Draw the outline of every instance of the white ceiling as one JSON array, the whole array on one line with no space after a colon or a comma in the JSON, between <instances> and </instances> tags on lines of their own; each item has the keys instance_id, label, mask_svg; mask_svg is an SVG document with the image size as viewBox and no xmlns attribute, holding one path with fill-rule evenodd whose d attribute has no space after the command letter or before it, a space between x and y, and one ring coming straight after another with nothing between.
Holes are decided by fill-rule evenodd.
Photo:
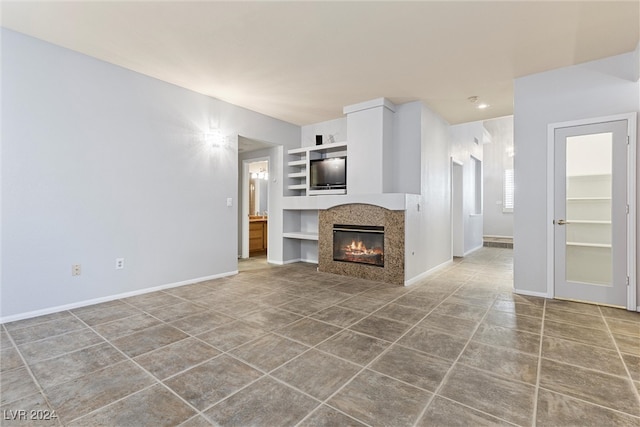
<instances>
[{"instance_id":1,"label":"white ceiling","mask_svg":"<svg viewBox=\"0 0 640 427\"><path fill-rule=\"evenodd\" d=\"M342 117L343 106L385 96L397 104L420 99L453 124L513 114L513 78L632 51L640 39L640 0L623 2L471 1L355 2L185 2L179 1L131 2L21 2L1 1L1 25L106 61L292 123L303 125ZM492 107L478 111L466 98L475 96Z\"/></svg>"}]
</instances>

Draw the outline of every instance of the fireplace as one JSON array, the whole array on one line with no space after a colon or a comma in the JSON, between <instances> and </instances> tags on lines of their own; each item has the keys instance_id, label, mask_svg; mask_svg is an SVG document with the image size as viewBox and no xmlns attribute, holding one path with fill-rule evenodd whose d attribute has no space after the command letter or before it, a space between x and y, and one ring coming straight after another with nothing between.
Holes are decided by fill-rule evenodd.
<instances>
[{"instance_id":1,"label":"fireplace","mask_svg":"<svg viewBox=\"0 0 640 427\"><path fill-rule=\"evenodd\" d=\"M384 267L384 226L379 226L333 224L333 260L337 261L371 265L380 267Z\"/></svg>"},{"instance_id":2,"label":"fireplace","mask_svg":"<svg viewBox=\"0 0 640 427\"><path fill-rule=\"evenodd\" d=\"M361 203L334 206L319 212L318 239L319 271L368 280L404 285L405 279L405 212L401 210L390 210L380 206ZM367 226L352 226L355 224L366 224ZM369 256L364 256L367 252L375 252ZM344 249L344 253L339 252L340 248Z\"/></svg>"}]
</instances>

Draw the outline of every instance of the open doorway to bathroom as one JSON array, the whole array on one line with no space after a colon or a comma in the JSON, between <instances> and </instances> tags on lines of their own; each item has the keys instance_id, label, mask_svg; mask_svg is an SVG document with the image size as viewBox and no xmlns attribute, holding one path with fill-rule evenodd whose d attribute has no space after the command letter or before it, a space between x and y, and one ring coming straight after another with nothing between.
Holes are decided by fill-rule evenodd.
<instances>
[{"instance_id":1,"label":"open doorway to bathroom","mask_svg":"<svg viewBox=\"0 0 640 427\"><path fill-rule=\"evenodd\" d=\"M249 257L262 256L266 255L268 247L268 224L269 190L269 161L266 159L248 163L248 177L247 177L249 197L249 231L248 235Z\"/></svg>"},{"instance_id":2,"label":"open doorway to bathroom","mask_svg":"<svg viewBox=\"0 0 640 427\"><path fill-rule=\"evenodd\" d=\"M277 218L278 199L277 176L279 168L278 158L282 156L282 146L266 142L239 136L238 141L238 198L239 202L238 217L238 259L260 258L266 261L270 247L269 242L271 234L270 230L277 222L273 223L270 208L274 208L276 212L275 218Z\"/></svg>"}]
</instances>

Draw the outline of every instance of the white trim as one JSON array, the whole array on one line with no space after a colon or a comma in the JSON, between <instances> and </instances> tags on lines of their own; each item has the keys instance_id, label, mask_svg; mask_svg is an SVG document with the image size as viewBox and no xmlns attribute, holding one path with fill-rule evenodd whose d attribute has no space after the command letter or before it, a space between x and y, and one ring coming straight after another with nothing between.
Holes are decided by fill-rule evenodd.
<instances>
[{"instance_id":1,"label":"white trim","mask_svg":"<svg viewBox=\"0 0 640 427\"><path fill-rule=\"evenodd\" d=\"M395 112L396 108L395 104L383 97L384 98L378 98L371 100L343 107L343 114L348 114L364 110L380 107L384 107L388 109L393 112Z\"/></svg>"},{"instance_id":2,"label":"white trim","mask_svg":"<svg viewBox=\"0 0 640 427\"><path fill-rule=\"evenodd\" d=\"M463 256L466 256L478 250L483 248L484 246L483 247L484 242L483 241L480 245L465 252Z\"/></svg>"},{"instance_id":3,"label":"white trim","mask_svg":"<svg viewBox=\"0 0 640 427\"><path fill-rule=\"evenodd\" d=\"M267 262L272 264L279 265L285 265L294 263L299 262L303 262L313 264L318 264L318 260L311 260L299 258L295 259L283 261L277 261L269 260L268 258Z\"/></svg>"},{"instance_id":4,"label":"white trim","mask_svg":"<svg viewBox=\"0 0 640 427\"><path fill-rule=\"evenodd\" d=\"M513 236L495 235L483 235L483 238L500 238L509 239L513 239Z\"/></svg>"},{"instance_id":5,"label":"white trim","mask_svg":"<svg viewBox=\"0 0 640 427\"><path fill-rule=\"evenodd\" d=\"M538 297L543 298L552 298L543 292L532 291L524 290L513 288L513 292L516 294L521 295Z\"/></svg>"},{"instance_id":6,"label":"white trim","mask_svg":"<svg viewBox=\"0 0 640 427\"><path fill-rule=\"evenodd\" d=\"M555 240L554 229L554 211L555 205L554 201L555 193L555 131L559 126L555 124L549 124L547 132L547 160L546 164L547 172L547 192L546 190L547 199L546 228L547 242L547 294L548 298L554 299L555 294L554 283L555 253L554 238Z\"/></svg>"},{"instance_id":7,"label":"white trim","mask_svg":"<svg viewBox=\"0 0 640 427\"><path fill-rule=\"evenodd\" d=\"M636 306L637 300L637 270L636 259L637 237L637 185L636 187L637 171L637 113L627 113L628 121L628 135L629 139L628 150L628 193L627 198L629 206L629 212L627 216L628 235L627 244L628 261L627 264L629 281L629 285L627 291L627 309L632 310Z\"/></svg>"},{"instance_id":8,"label":"white trim","mask_svg":"<svg viewBox=\"0 0 640 427\"><path fill-rule=\"evenodd\" d=\"M410 286L416 283L435 272L449 265L453 264L453 260L450 259L416 276L410 279L404 281L404 286Z\"/></svg>"},{"instance_id":9,"label":"white trim","mask_svg":"<svg viewBox=\"0 0 640 427\"><path fill-rule=\"evenodd\" d=\"M554 249L554 227L553 222L554 218L555 174L554 162L555 146L555 129L624 120L627 120L627 132L629 137L627 182L629 211L627 222L628 237L627 242L627 274L629 278L629 285L627 289L627 309L632 311L636 305L637 291L636 240L636 189L637 147L637 112L614 115L548 124L547 141L547 254L547 292L548 298L554 298L554 262L555 258Z\"/></svg>"},{"instance_id":10,"label":"white trim","mask_svg":"<svg viewBox=\"0 0 640 427\"><path fill-rule=\"evenodd\" d=\"M158 291L206 281L230 276L238 274L238 270L186 280L139 290L92 299L69 304L42 309L3 317L0 318L0 324L36 317L53 313L64 311L96 304Z\"/></svg>"}]
</instances>

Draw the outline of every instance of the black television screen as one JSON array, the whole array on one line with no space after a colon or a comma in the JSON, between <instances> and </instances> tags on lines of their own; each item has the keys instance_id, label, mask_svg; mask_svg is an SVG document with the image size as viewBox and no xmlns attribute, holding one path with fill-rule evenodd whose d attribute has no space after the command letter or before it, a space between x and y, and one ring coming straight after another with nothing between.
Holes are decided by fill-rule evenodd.
<instances>
[{"instance_id":1,"label":"black television screen","mask_svg":"<svg viewBox=\"0 0 640 427\"><path fill-rule=\"evenodd\" d=\"M333 158L310 160L310 189L314 190L329 189L346 189L346 157L335 157Z\"/></svg>"}]
</instances>

